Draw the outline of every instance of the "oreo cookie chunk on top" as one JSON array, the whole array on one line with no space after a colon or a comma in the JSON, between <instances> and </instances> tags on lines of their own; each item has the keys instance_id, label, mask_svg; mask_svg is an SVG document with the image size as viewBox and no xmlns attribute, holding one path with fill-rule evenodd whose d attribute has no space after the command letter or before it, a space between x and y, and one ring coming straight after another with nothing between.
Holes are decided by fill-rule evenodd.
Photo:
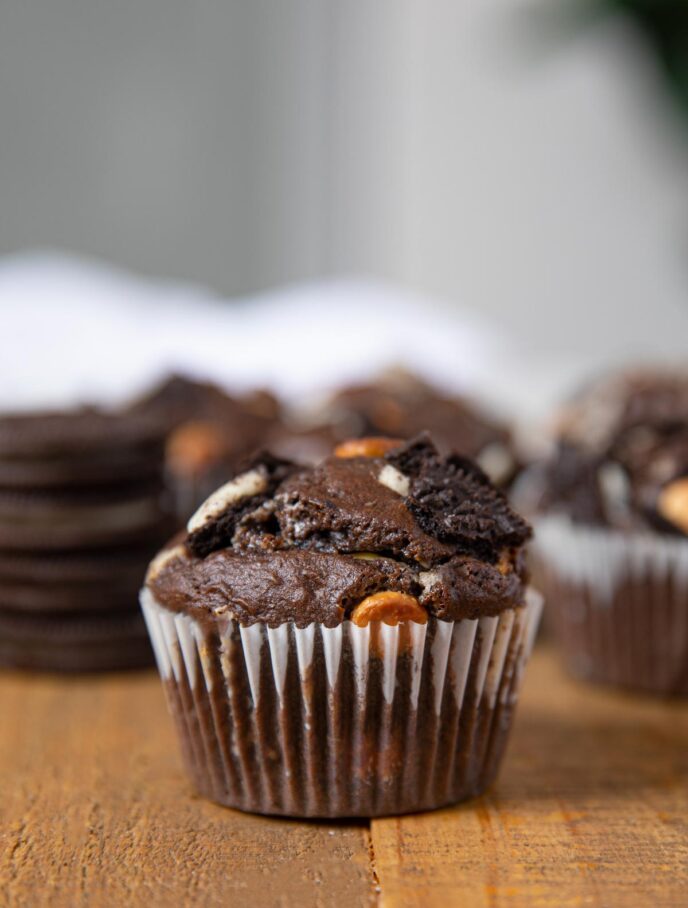
<instances>
[{"instance_id":1,"label":"oreo cookie chunk on top","mask_svg":"<svg viewBox=\"0 0 688 908\"><path fill-rule=\"evenodd\" d=\"M188 545L195 554L203 556L218 548L223 548L227 539L231 540L242 519L254 514L262 503L266 501L286 478L298 470L295 464L275 457L266 452L260 452L242 465L235 476L217 490L197 511L188 522Z\"/></svg>"},{"instance_id":2,"label":"oreo cookie chunk on top","mask_svg":"<svg viewBox=\"0 0 688 908\"><path fill-rule=\"evenodd\" d=\"M411 473L408 495L408 507L421 527L433 536L468 553L473 553L493 562L503 548L520 546L531 534L525 521L512 510L503 494L492 486L486 474L475 464L461 455L453 454L440 458L426 435L399 453L388 455L388 460Z\"/></svg>"},{"instance_id":3,"label":"oreo cookie chunk on top","mask_svg":"<svg viewBox=\"0 0 688 908\"><path fill-rule=\"evenodd\" d=\"M153 561L147 579L148 588L162 605L200 617L206 614L229 615L246 624L261 620L273 626L292 619L301 627L316 620L332 627L347 618L362 624L379 607L391 623L410 613L422 622L430 615L447 619L493 615L523 603L527 579L522 550L532 531L475 465L455 455L441 456L428 437L422 436L407 443L393 441L381 455L378 440L371 440L371 456L365 456L365 439L355 456L331 457L316 467L302 467L262 456L212 496L190 521L185 535ZM363 601L369 605L361 619Z\"/></svg>"}]
</instances>

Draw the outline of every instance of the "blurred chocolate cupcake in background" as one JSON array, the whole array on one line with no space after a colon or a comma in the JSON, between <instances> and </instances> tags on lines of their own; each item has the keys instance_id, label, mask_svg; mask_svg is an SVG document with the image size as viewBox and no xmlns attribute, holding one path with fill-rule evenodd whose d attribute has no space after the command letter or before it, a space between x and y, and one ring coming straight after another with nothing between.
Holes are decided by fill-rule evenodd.
<instances>
[{"instance_id":1,"label":"blurred chocolate cupcake in background","mask_svg":"<svg viewBox=\"0 0 688 908\"><path fill-rule=\"evenodd\" d=\"M337 443L349 438L380 436L408 439L423 431L430 431L441 453L457 451L476 460L492 481L503 488L507 487L518 470L518 460L510 431L496 419L466 399L444 393L417 376L404 370L396 369L384 373L371 383L346 387L337 392L323 405L310 415L308 425L276 430L281 433L271 444L271 450L313 463L327 455Z\"/></svg>"},{"instance_id":2,"label":"blurred chocolate cupcake in background","mask_svg":"<svg viewBox=\"0 0 688 908\"><path fill-rule=\"evenodd\" d=\"M592 383L564 408L557 421L555 450L547 461L530 469L519 483L516 497L520 507L536 517L536 575L545 587L549 610L568 667L580 677L659 693L688 695L688 374L645 370L616 374Z\"/></svg>"},{"instance_id":3,"label":"blurred chocolate cupcake in background","mask_svg":"<svg viewBox=\"0 0 688 908\"><path fill-rule=\"evenodd\" d=\"M8 415L0 418L0 664L12 667L75 671L140 667L150 664L152 656L137 603L137 592L150 556L173 530L163 485L164 428L154 420L90 409L71 411Z\"/></svg>"},{"instance_id":4,"label":"blurred chocolate cupcake in background","mask_svg":"<svg viewBox=\"0 0 688 908\"><path fill-rule=\"evenodd\" d=\"M167 426L166 465L169 483L174 495L175 509L181 525L205 498L226 480L238 463L249 454L263 445L269 432L280 422L282 408L276 397L264 390L257 390L242 396L232 396L215 384L173 374L155 388L131 404L128 412L161 421Z\"/></svg>"},{"instance_id":5,"label":"blurred chocolate cupcake in background","mask_svg":"<svg viewBox=\"0 0 688 908\"><path fill-rule=\"evenodd\" d=\"M312 465L316 464L331 454L340 441L332 426L327 423L318 423L310 424L304 414L299 414L275 423L269 432L265 444L266 448L280 457Z\"/></svg>"}]
</instances>

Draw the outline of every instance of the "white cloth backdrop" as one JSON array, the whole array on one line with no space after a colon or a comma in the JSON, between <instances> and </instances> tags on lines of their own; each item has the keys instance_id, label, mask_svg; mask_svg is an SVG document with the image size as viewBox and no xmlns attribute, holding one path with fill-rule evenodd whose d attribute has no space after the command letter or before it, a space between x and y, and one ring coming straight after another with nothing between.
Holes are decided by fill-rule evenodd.
<instances>
[{"instance_id":1,"label":"white cloth backdrop","mask_svg":"<svg viewBox=\"0 0 688 908\"><path fill-rule=\"evenodd\" d=\"M214 379L236 391L258 385L271 386L295 403L306 403L342 382L370 377L390 366L405 365L444 387L473 394L512 416L538 414L575 374L580 363L558 363L556 380L541 382L548 361L532 361L491 324L468 310L450 313L436 302L385 285L368 282L328 282L298 286L247 299L226 302L204 288L147 281L95 263L44 254L14 257L0 262L1 407L8 410L84 402L118 403L172 369Z\"/></svg>"}]
</instances>

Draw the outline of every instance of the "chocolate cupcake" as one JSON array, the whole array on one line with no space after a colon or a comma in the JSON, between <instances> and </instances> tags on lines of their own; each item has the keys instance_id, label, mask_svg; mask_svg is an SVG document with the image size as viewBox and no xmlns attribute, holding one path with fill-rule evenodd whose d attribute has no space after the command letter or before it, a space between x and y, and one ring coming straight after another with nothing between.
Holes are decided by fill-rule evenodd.
<instances>
[{"instance_id":1,"label":"chocolate cupcake","mask_svg":"<svg viewBox=\"0 0 688 908\"><path fill-rule=\"evenodd\" d=\"M539 596L528 590L523 550L531 530L474 464L457 455L441 456L426 436L407 443L375 438L351 443L316 467L304 467L266 455L257 458L205 502L180 536L151 563L141 601L189 773L198 791L221 804L259 813L313 817L378 816L440 807L483 792L497 774L540 609Z\"/></svg>"},{"instance_id":2,"label":"chocolate cupcake","mask_svg":"<svg viewBox=\"0 0 688 908\"><path fill-rule=\"evenodd\" d=\"M282 406L271 393L259 390L240 397L231 396L215 384L178 375L172 375L151 391L130 405L130 412L165 422L167 426L166 465L169 483L175 495L175 503L180 523L184 523L205 498L232 474L237 464L251 452L264 444L268 433L279 420Z\"/></svg>"},{"instance_id":3,"label":"chocolate cupcake","mask_svg":"<svg viewBox=\"0 0 688 908\"><path fill-rule=\"evenodd\" d=\"M585 390L565 408L559 420L556 449L549 462L534 472L525 491L539 508L536 555L547 591L548 606L568 667L579 677L662 694L688 694L688 375L644 371L610 376Z\"/></svg>"},{"instance_id":4,"label":"chocolate cupcake","mask_svg":"<svg viewBox=\"0 0 688 908\"><path fill-rule=\"evenodd\" d=\"M329 401L321 415L324 424L328 425L333 436L340 441L350 437L385 436L407 439L429 429L441 453L458 451L476 461L494 483L505 489L519 470L518 456L509 430L495 417L465 398L444 393L417 376L404 370L389 370L371 384L353 386L342 389Z\"/></svg>"}]
</instances>

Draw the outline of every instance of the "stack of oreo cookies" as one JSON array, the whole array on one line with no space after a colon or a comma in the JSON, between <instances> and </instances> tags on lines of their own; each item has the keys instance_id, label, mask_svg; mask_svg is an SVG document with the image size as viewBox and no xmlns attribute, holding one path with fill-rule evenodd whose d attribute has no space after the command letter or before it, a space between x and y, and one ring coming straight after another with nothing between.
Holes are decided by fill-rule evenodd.
<instances>
[{"instance_id":1,"label":"stack of oreo cookies","mask_svg":"<svg viewBox=\"0 0 688 908\"><path fill-rule=\"evenodd\" d=\"M165 433L161 425L138 416L87 409L69 412L6 416L0 419L0 664L6 666L69 671L140 667L151 663L151 654L138 604L138 593L149 560L170 533L171 526L163 482Z\"/></svg>"}]
</instances>

